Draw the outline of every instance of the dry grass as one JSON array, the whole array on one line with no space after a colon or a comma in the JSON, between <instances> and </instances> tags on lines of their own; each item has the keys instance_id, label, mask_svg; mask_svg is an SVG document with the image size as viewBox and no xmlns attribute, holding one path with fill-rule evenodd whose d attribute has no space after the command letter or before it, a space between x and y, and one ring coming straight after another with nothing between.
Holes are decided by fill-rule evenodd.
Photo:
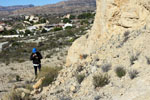
<instances>
[{"instance_id":1,"label":"dry grass","mask_svg":"<svg viewBox=\"0 0 150 100\"><path fill-rule=\"evenodd\" d=\"M2 100L35 100L31 97L30 96L29 94L25 94L25 96L22 96L22 92L14 90L12 90L12 91L8 93L2 97Z\"/></svg>"},{"instance_id":2,"label":"dry grass","mask_svg":"<svg viewBox=\"0 0 150 100\"><path fill-rule=\"evenodd\" d=\"M103 72L108 72L110 70L112 65L110 64L105 64L101 66Z\"/></svg>"},{"instance_id":3,"label":"dry grass","mask_svg":"<svg viewBox=\"0 0 150 100\"><path fill-rule=\"evenodd\" d=\"M43 67L38 76L38 79L41 79L39 78L45 77L42 83L42 86L48 86L50 84L57 78L58 74L58 72L62 69L60 68L56 67L58 68L47 67Z\"/></svg>"},{"instance_id":4,"label":"dry grass","mask_svg":"<svg viewBox=\"0 0 150 100\"><path fill-rule=\"evenodd\" d=\"M136 71L138 70L131 70L130 72L129 70L129 75L130 79L132 79L136 78L139 72Z\"/></svg>"},{"instance_id":5,"label":"dry grass","mask_svg":"<svg viewBox=\"0 0 150 100\"><path fill-rule=\"evenodd\" d=\"M102 87L106 85L110 82L109 79L109 78L108 74L103 74L105 75L100 74L98 75L93 76L93 85L96 87L94 88L98 87Z\"/></svg>"}]
</instances>

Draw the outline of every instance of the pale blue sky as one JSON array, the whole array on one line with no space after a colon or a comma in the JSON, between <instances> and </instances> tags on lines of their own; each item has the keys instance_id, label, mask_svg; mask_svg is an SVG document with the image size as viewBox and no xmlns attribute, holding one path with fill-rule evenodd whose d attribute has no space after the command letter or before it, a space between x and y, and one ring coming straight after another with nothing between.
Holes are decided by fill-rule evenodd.
<instances>
[{"instance_id":1,"label":"pale blue sky","mask_svg":"<svg viewBox=\"0 0 150 100\"><path fill-rule=\"evenodd\" d=\"M20 5L25 5L32 4L37 6L41 5L52 4L62 1L66 1L64 0L0 0L0 6L7 6Z\"/></svg>"}]
</instances>

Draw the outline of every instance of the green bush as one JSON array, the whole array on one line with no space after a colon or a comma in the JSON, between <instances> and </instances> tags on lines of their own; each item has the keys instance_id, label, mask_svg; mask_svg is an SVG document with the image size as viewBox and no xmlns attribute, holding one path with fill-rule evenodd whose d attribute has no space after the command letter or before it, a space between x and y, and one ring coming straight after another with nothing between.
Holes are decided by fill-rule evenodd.
<instances>
[{"instance_id":1,"label":"green bush","mask_svg":"<svg viewBox=\"0 0 150 100\"><path fill-rule=\"evenodd\" d=\"M19 75L16 75L16 81L21 81L21 79Z\"/></svg>"},{"instance_id":2,"label":"green bush","mask_svg":"<svg viewBox=\"0 0 150 100\"><path fill-rule=\"evenodd\" d=\"M87 19L83 20L79 23L82 25L87 24L88 26L89 23Z\"/></svg>"},{"instance_id":3,"label":"green bush","mask_svg":"<svg viewBox=\"0 0 150 100\"><path fill-rule=\"evenodd\" d=\"M79 84L84 80L85 76L84 74L80 74L76 76L76 78Z\"/></svg>"},{"instance_id":4,"label":"green bush","mask_svg":"<svg viewBox=\"0 0 150 100\"><path fill-rule=\"evenodd\" d=\"M39 74L38 75L38 79L43 78L41 77L45 77L42 83L42 86L47 86L53 82L56 78L58 75L58 71L62 68L57 68L47 67L43 67Z\"/></svg>"},{"instance_id":5,"label":"green bush","mask_svg":"<svg viewBox=\"0 0 150 100\"><path fill-rule=\"evenodd\" d=\"M56 27L52 30L57 31L63 30L63 28L61 27Z\"/></svg>"},{"instance_id":6,"label":"green bush","mask_svg":"<svg viewBox=\"0 0 150 100\"><path fill-rule=\"evenodd\" d=\"M126 75L126 70L122 67L117 67L115 70L116 73L119 78L120 78Z\"/></svg>"},{"instance_id":7,"label":"green bush","mask_svg":"<svg viewBox=\"0 0 150 100\"><path fill-rule=\"evenodd\" d=\"M70 23L72 21L70 19L66 18L64 18L63 21L63 23Z\"/></svg>"},{"instance_id":8,"label":"green bush","mask_svg":"<svg viewBox=\"0 0 150 100\"><path fill-rule=\"evenodd\" d=\"M84 13L79 15L78 14L78 19L85 19L94 18L95 15L91 13Z\"/></svg>"},{"instance_id":9,"label":"green bush","mask_svg":"<svg viewBox=\"0 0 150 100\"><path fill-rule=\"evenodd\" d=\"M71 27L73 26L68 26L64 29L68 29L68 30L73 28Z\"/></svg>"},{"instance_id":10,"label":"green bush","mask_svg":"<svg viewBox=\"0 0 150 100\"><path fill-rule=\"evenodd\" d=\"M102 87L108 84L109 84L110 80L109 82L109 78L108 74L103 74L105 75L100 74L98 75L93 76L93 85L96 87L94 88L98 87Z\"/></svg>"},{"instance_id":11,"label":"green bush","mask_svg":"<svg viewBox=\"0 0 150 100\"><path fill-rule=\"evenodd\" d=\"M75 19L77 17L74 15L70 15L70 19Z\"/></svg>"},{"instance_id":12,"label":"green bush","mask_svg":"<svg viewBox=\"0 0 150 100\"><path fill-rule=\"evenodd\" d=\"M48 30L42 29L42 33L46 33L47 31Z\"/></svg>"}]
</instances>

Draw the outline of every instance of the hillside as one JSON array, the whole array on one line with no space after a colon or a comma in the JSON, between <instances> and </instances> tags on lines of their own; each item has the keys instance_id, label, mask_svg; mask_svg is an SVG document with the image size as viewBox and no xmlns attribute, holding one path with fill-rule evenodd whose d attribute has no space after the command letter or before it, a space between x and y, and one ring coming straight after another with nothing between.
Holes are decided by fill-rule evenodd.
<instances>
[{"instance_id":1,"label":"hillside","mask_svg":"<svg viewBox=\"0 0 150 100\"><path fill-rule=\"evenodd\" d=\"M15 10L27 8L34 7L34 5L18 5L16 6L9 6L3 7L5 6L0 6L0 11L14 11Z\"/></svg>"},{"instance_id":2,"label":"hillside","mask_svg":"<svg viewBox=\"0 0 150 100\"><path fill-rule=\"evenodd\" d=\"M31 92L29 92L30 96L31 96L37 100L150 100L149 94L150 92L150 77L149 79L150 71L150 51L149 53L150 45L150 18L150 0L141 0L143 1L135 0L97 0L97 7L95 19L92 29L88 31L88 33L82 36L73 42L72 46L69 48L67 56L66 63L63 67L59 72L57 77L47 86L42 87L43 80L54 74L49 73L47 77L42 78L35 84L37 87Z\"/></svg>"},{"instance_id":3,"label":"hillside","mask_svg":"<svg viewBox=\"0 0 150 100\"><path fill-rule=\"evenodd\" d=\"M44 90L40 95L35 95L35 97L42 97L43 100L105 100L149 100L150 86L150 82L149 78L150 72L150 66L149 68L150 55L149 51L150 47L149 45L150 39L150 15L150 8L149 4L150 0L136 1L138 0L105 0L97 0L97 8L96 15L93 27L89 33L76 40L68 51L66 67L60 72L58 77L56 81L51 85ZM79 82L77 75L84 76L83 80Z\"/></svg>"},{"instance_id":4,"label":"hillside","mask_svg":"<svg viewBox=\"0 0 150 100\"><path fill-rule=\"evenodd\" d=\"M88 11L88 10L92 11L96 9L96 1L94 0L69 0L67 1L63 1L55 4L51 4L43 6L38 6L29 8L14 10L16 11L7 12L9 11L0 11L1 16L9 15L13 16L13 15L17 16L15 15L20 15L24 14L22 15L26 14L24 15L39 14L59 14L70 13L75 12L75 13L84 11Z\"/></svg>"}]
</instances>

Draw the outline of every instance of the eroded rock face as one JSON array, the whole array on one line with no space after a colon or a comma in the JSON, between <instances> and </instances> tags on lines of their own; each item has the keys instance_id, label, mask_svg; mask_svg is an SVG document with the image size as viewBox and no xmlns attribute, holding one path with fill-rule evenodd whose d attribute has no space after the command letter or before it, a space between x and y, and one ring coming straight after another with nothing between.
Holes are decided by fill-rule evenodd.
<instances>
[{"instance_id":1,"label":"eroded rock face","mask_svg":"<svg viewBox=\"0 0 150 100\"><path fill-rule=\"evenodd\" d=\"M80 60L81 56L85 55L90 55L94 53L95 52L99 51L103 44L109 40L115 35L119 34L122 35L127 31L137 30L142 28L149 29L150 29L150 0L97 0L97 9L94 24L90 32L84 36L75 41L71 47L68 52L67 62L66 65L68 66L72 64L79 63L81 59Z\"/></svg>"}]
</instances>

